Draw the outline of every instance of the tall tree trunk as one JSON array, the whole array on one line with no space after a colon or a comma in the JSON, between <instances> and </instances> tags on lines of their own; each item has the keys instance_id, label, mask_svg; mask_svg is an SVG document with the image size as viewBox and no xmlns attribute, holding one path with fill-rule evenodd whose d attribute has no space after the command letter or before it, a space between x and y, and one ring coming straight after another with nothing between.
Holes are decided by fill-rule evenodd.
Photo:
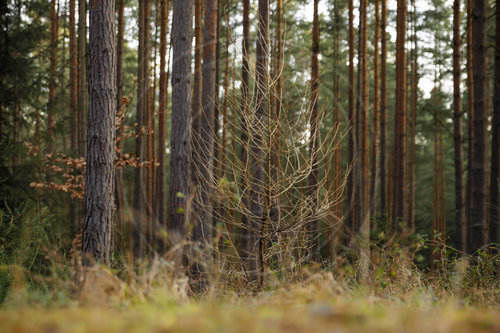
<instances>
[{"instance_id":1,"label":"tall tree trunk","mask_svg":"<svg viewBox=\"0 0 500 333\"><path fill-rule=\"evenodd\" d=\"M359 30L359 51L358 49L359 72L358 77L361 82L358 82L359 92L357 112L357 137L356 141L359 154L358 168L355 171L357 172L355 181L357 185L356 202L359 239L359 251L361 263L361 279L367 279L370 250L369 235L370 237L370 201L369 184L370 180L369 167L368 116L368 105L369 101L368 96L368 80L367 57L367 0L361 0L360 5Z\"/></svg>"},{"instance_id":2,"label":"tall tree trunk","mask_svg":"<svg viewBox=\"0 0 500 333\"><path fill-rule=\"evenodd\" d=\"M139 3L138 25L139 27L138 37L139 41L138 50L137 101L136 123L135 134L135 154L138 161L144 162L144 143L142 129L144 125L144 111L147 97L147 93L144 89L145 64L144 53L145 43L144 30L145 2L141 1ZM141 257L144 245L143 240L145 212L144 207L145 185L144 168L137 166L134 170L134 239L133 243L134 255Z\"/></svg>"},{"instance_id":3,"label":"tall tree trunk","mask_svg":"<svg viewBox=\"0 0 500 333\"><path fill-rule=\"evenodd\" d=\"M203 0L195 0L195 43L193 89L192 104L192 162L192 172L193 178L196 174L199 163L198 159L199 155L199 142L201 135L200 129L201 121L200 121L202 109L202 102L201 98L202 90L202 58L203 36Z\"/></svg>"},{"instance_id":4,"label":"tall tree trunk","mask_svg":"<svg viewBox=\"0 0 500 333\"><path fill-rule=\"evenodd\" d=\"M264 229L263 219L264 199L265 192L263 187L264 179L264 161L265 157L264 144L264 138L265 118L268 113L268 75L269 53L269 0L259 0L258 5L258 37L256 46L255 107L255 112L253 116L250 134L251 140L249 155L249 177L250 193L249 197L250 213L247 217L249 224L249 229L247 240L246 268L252 282L257 283L258 286L262 286L263 270L262 250L263 244L262 233Z\"/></svg>"},{"instance_id":5,"label":"tall tree trunk","mask_svg":"<svg viewBox=\"0 0 500 333\"><path fill-rule=\"evenodd\" d=\"M372 151L370 188L370 215L373 215L375 209L377 174L377 156L379 131L379 42L380 28L379 5L380 0L375 0L375 24L374 47L373 74L373 118L372 122L373 126L371 151ZM373 223L372 228L375 228L375 223Z\"/></svg>"},{"instance_id":6,"label":"tall tree trunk","mask_svg":"<svg viewBox=\"0 0 500 333\"><path fill-rule=\"evenodd\" d=\"M460 84L461 80L461 60L460 56L461 50L460 21L460 0L454 0L453 9L453 76L454 81L453 108L454 134L454 154L455 176L455 208L456 238L457 248L463 252L465 248L464 246L466 241L465 234L465 205L463 177L463 152L462 143L463 139L462 124L462 105Z\"/></svg>"},{"instance_id":7,"label":"tall tree trunk","mask_svg":"<svg viewBox=\"0 0 500 333\"><path fill-rule=\"evenodd\" d=\"M213 126L215 103L215 83L216 51L217 35L218 1L210 0L205 0L204 8L203 53L202 76L202 94L201 98L202 106L202 111L200 119L200 136L195 139L199 140L197 147L197 157L194 161L197 163L196 172L194 175L195 185L195 218L192 237L194 241L200 243L202 251L207 251L207 245L210 239L213 221L213 214L211 196L214 184L214 144L215 134ZM207 264L200 261L195 263L194 271L195 277L201 279L201 288L206 283L204 275L196 276L204 272L202 265ZM203 253L196 256L199 258L204 258Z\"/></svg>"},{"instance_id":8,"label":"tall tree trunk","mask_svg":"<svg viewBox=\"0 0 500 333\"><path fill-rule=\"evenodd\" d=\"M139 38L138 61L138 85L136 132L135 152L136 156L140 162L145 162L148 156L147 152L148 134L143 133L143 127L148 127L149 111L149 88L149 25L150 3L147 1L143 2L139 2ZM149 211L146 206L147 191L150 190L145 168L139 167L135 169L134 181L135 179L134 200L134 251L136 255L140 257L144 250L145 242L149 236ZM149 127L145 130L149 131Z\"/></svg>"},{"instance_id":9,"label":"tall tree trunk","mask_svg":"<svg viewBox=\"0 0 500 333\"><path fill-rule=\"evenodd\" d=\"M70 99L69 103L70 113L70 142L71 150L74 154L78 148L78 132L76 128L78 120L78 110L77 106L78 98L78 86L77 50L76 31L75 14L75 0L69 0L69 56L70 78Z\"/></svg>"},{"instance_id":10,"label":"tall tree trunk","mask_svg":"<svg viewBox=\"0 0 500 333\"><path fill-rule=\"evenodd\" d=\"M117 66L116 73L116 90L117 88L116 101L117 117L120 116L123 122L124 117L121 117L120 111L122 109L123 87L123 58L124 36L124 14L125 0L118 0L118 10L116 54L116 62ZM123 172L121 168L117 168L115 171L115 194L116 216L116 221L118 230L117 237L121 238L119 244L122 251L127 250L125 241L128 233L125 226L125 202L124 191ZM120 139L117 142L117 156L118 158L122 155L123 144ZM116 134L117 138L122 138L123 126L125 124L120 124L120 126L116 128Z\"/></svg>"},{"instance_id":11,"label":"tall tree trunk","mask_svg":"<svg viewBox=\"0 0 500 333\"><path fill-rule=\"evenodd\" d=\"M319 187L318 179L319 175L319 165L318 161L319 149L318 108L319 86L319 63L318 59L319 51L319 23L318 6L319 0L314 0L314 12L312 36L312 51L311 74L311 83L310 118L310 157L311 171L308 180L308 192L311 202L311 209L313 216L312 220L308 223L308 231L312 246L310 255L313 260L319 259L319 236L318 221L315 215L318 203Z\"/></svg>"},{"instance_id":12,"label":"tall tree trunk","mask_svg":"<svg viewBox=\"0 0 500 333\"><path fill-rule=\"evenodd\" d=\"M387 126L387 49L387 34L386 30L387 22L387 0L381 0L381 58L381 70L380 75L381 79L380 92L380 164L380 214L382 218L387 218L387 189L388 189L386 181L386 148Z\"/></svg>"},{"instance_id":13,"label":"tall tree trunk","mask_svg":"<svg viewBox=\"0 0 500 333\"><path fill-rule=\"evenodd\" d=\"M403 222L405 215L406 196L407 194L405 181L406 169L406 106L406 48L405 50L407 5L405 0L397 1L397 29L396 52L396 104L394 148L395 147L393 182L393 198L394 200L392 217L395 230L401 230L399 224Z\"/></svg>"},{"instance_id":14,"label":"tall tree trunk","mask_svg":"<svg viewBox=\"0 0 500 333\"><path fill-rule=\"evenodd\" d=\"M417 19L416 16L416 9L415 0L412 0L412 12L411 17L413 46L411 50L411 94L411 117L409 127L410 142L409 146L408 167L408 224L410 233L414 233L415 229L415 182L416 174L415 170L416 166L416 158L415 154L416 146L416 135L417 109L417 101L419 88L418 87L418 40L416 24Z\"/></svg>"},{"instance_id":15,"label":"tall tree trunk","mask_svg":"<svg viewBox=\"0 0 500 333\"><path fill-rule=\"evenodd\" d=\"M115 152L116 83L115 24L115 0L91 0L90 8L90 101L88 139L88 150L86 170L86 182L84 216L84 226L82 240L82 251L86 263L91 264L93 259L109 265L111 257L111 231L113 211L114 170Z\"/></svg>"},{"instance_id":16,"label":"tall tree trunk","mask_svg":"<svg viewBox=\"0 0 500 333\"><path fill-rule=\"evenodd\" d=\"M468 122L468 133L467 172L466 195L466 212L467 224L465 234L467 241L463 246L465 251L468 252L468 238L469 230L468 223L471 219L472 184L472 164L474 153L474 99L473 56L472 47L473 41L472 30L473 32L472 23L472 16L473 0L468 0L467 3L467 88L468 98L467 102Z\"/></svg>"},{"instance_id":17,"label":"tall tree trunk","mask_svg":"<svg viewBox=\"0 0 500 333\"><path fill-rule=\"evenodd\" d=\"M81 157L86 156L86 130L88 102L87 101L88 97L87 76L87 39L86 35L87 31L86 14L86 0L79 0L78 46L79 59L78 60L79 65L78 72L79 78L78 111L78 136L79 152Z\"/></svg>"},{"instance_id":18,"label":"tall tree trunk","mask_svg":"<svg viewBox=\"0 0 500 333\"><path fill-rule=\"evenodd\" d=\"M500 205L499 195L500 159L500 79L500 7L497 2L496 9L496 29L495 62L495 72L493 94L493 109L491 155L490 206L490 218L489 225L490 243L498 243L498 227L500 219L499 205Z\"/></svg>"},{"instance_id":19,"label":"tall tree trunk","mask_svg":"<svg viewBox=\"0 0 500 333\"><path fill-rule=\"evenodd\" d=\"M269 173L269 219L273 226L273 230L278 230L280 227L280 221L281 217L279 204L280 168L280 162L279 158L281 133L280 120L282 104L283 74L282 76L283 50L283 33L282 29L283 9L283 0L277 0L277 9L276 13L277 17L276 44L277 42L277 56L275 60L276 84L273 96L274 105L271 105L270 124L270 138L271 153L269 159L269 164L270 168Z\"/></svg>"},{"instance_id":20,"label":"tall tree trunk","mask_svg":"<svg viewBox=\"0 0 500 333\"><path fill-rule=\"evenodd\" d=\"M350 164L355 163L354 146L356 133L355 132L354 124L355 106L355 96L354 57L355 46L354 45L354 9L353 0L349 0L348 6L349 8L349 25L348 34L349 56L348 102L348 126L349 130L348 137L348 160ZM354 170L352 167L348 176L348 190L347 194L348 216L348 233L352 236L356 229L355 206L355 202L354 197L355 193Z\"/></svg>"},{"instance_id":21,"label":"tall tree trunk","mask_svg":"<svg viewBox=\"0 0 500 333\"><path fill-rule=\"evenodd\" d=\"M51 0L51 6L50 13L51 17L50 50L50 72L47 117L47 145L46 150L47 154L53 154L53 145L55 140L54 135L54 129L55 123L54 119L55 113L56 86L57 70L57 55L58 33L58 18L56 6L56 0Z\"/></svg>"},{"instance_id":22,"label":"tall tree trunk","mask_svg":"<svg viewBox=\"0 0 500 333\"><path fill-rule=\"evenodd\" d=\"M188 198L190 194L191 172L191 88L192 81L191 72L192 31L193 0L174 0L173 5L172 39L173 57L172 62L176 65L172 67L172 101L171 134L170 178L169 195L169 217L167 221L171 244L175 245L184 240L186 233L186 227L190 216L188 210ZM177 256L176 260L180 261L180 256Z\"/></svg>"},{"instance_id":23,"label":"tall tree trunk","mask_svg":"<svg viewBox=\"0 0 500 333\"><path fill-rule=\"evenodd\" d=\"M151 18L151 5L154 1L146 1L145 12L145 27L144 31L145 35L145 46L144 53L145 61L144 84L145 96L144 123L147 129L145 136L145 161L149 162L153 162L154 158L154 104L153 99L154 93L154 89L151 81L156 79L151 77L152 71L151 60L156 58L154 53L151 49L151 43L156 44L156 40L151 30L151 20L155 25L157 21ZM146 243L149 247L153 242L153 235L154 231L152 202L154 189L153 184L154 163L150 163L145 170L145 193L144 197L145 203L145 229L144 231ZM157 12L156 7L155 8L155 12Z\"/></svg>"},{"instance_id":24,"label":"tall tree trunk","mask_svg":"<svg viewBox=\"0 0 500 333\"><path fill-rule=\"evenodd\" d=\"M250 101L249 97L250 81L249 55L250 45L250 0L243 0L243 27L242 50L241 99L241 103L240 128L241 132L240 137L241 142L240 161L242 167L240 173L241 182L242 204L244 209L249 209L248 171L247 167L249 147L249 125L247 122L250 116L249 107ZM252 246L251 242L254 237L251 228L251 220L247 218L247 214L241 214L242 227L239 252L243 262L247 263L250 258L249 250Z\"/></svg>"},{"instance_id":25,"label":"tall tree trunk","mask_svg":"<svg viewBox=\"0 0 500 333\"><path fill-rule=\"evenodd\" d=\"M166 119L168 96L168 73L166 72L167 56L167 42L168 20L168 15L169 11L168 0L161 0L160 5L160 70L159 93L158 120L158 135L157 152L158 166L156 170L155 212L158 225L161 229L166 229L166 205L165 188L166 184L165 165L165 151L166 129ZM161 239L159 246L160 249L163 249L163 243ZM195 0L198 2L202 0Z\"/></svg>"},{"instance_id":26,"label":"tall tree trunk","mask_svg":"<svg viewBox=\"0 0 500 333\"><path fill-rule=\"evenodd\" d=\"M472 187L471 210L471 218L469 221L469 252L473 253L486 244L488 240L486 194L487 188L486 184L487 160L486 148L487 142L486 134L487 128L486 91L486 25L487 0L474 0L472 20L473 28L473 41L472 50L473 54L474 82L474 152L472 164Z\"/></svg>"}]
</instances>

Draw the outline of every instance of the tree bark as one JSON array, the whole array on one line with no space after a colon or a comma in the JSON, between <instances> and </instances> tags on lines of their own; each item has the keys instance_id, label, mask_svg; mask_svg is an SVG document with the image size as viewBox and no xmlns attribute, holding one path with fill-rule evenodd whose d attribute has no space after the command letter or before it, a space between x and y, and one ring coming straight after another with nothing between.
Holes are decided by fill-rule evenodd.
<instances>
[{"instance_id":1,"label":"tree bark","mask_svg":"<svg viewBox=\"0 0 500 333\"><path fill-rule=\"evenodd\" d=\"M78 72L79 78L78 111L78 136L79 152L81 157L86 156L86 130L88 102L87 71L87 39L86 35L87 31L86 14L86 0L79 0L78 46L79 58L78 62L79 64Z\"/></svg>"},{"instance_id":2,"label":"tree bark","mask_svg":"<svg viewBox=\"0 0 500 333\"><path fill-rule=\"evenodd\" d=\"M111 257L111 231L113 211L114 170L115 152L116 83L115 22L115 0L90 0L90 100L87 157L84 216L84 226L82 240L82 251L86 264L91 264L94 260L109 264Z\"/></svg>"},{"instance_id":3,"label":"tree bark","mask_svg":"<svg viewBox=\"0 0 500 333\"><path fill-rule=\"evenodd\" d=\"M375 0L375 31L374 40L373 81L373 113L372 124L373 128L371 149L372 153L371 167L370 171L371 175L370 182L370 215L373 215L375 209L377 176L377 156L379 131L379 57L379 42L380 28L379 5L380 0ZM373 223L372 228L375 228L375 223Z\"/></svg>"},{"instance_id":4,"label":"tree bark","mask_svg":"<svg viewBox=\"0 0 500 333\"><path fill-rule=\"evenodd\" d=\"M51 6L50 13L51 17L50 50L50 71L48 99L47 120L47 139L46 154L53 154L53 145L55 140L54 135L54 130L55 122L54 118L55 114L55 104L56 94L55 94L57 74L57 55L58 33L58 16L56 6L56 0L51 0Z\"/></svg>"},{"instance_id":5,"label":"tree bark","mask_svg":"<svg viewBox=\"0 0 500 333\"><path fill-rule=\"evenodd\" d=\"M319 0L314 0L314 12L312 36L312 50L311 73L311 97L309 111L310 109L310 157L311 171L308 180L308 193L311 203L311 209L313 216L311 221L309 221L308 228L309 237L311 242L311 250L310 255L313 260L319 259L319 233L318 224L319 222L315 216L318 203L319 187L318 179L319 175L319 165L318 161L319 147L318 113L319 79L319 63L318 59L319 51L319 27L318 6Z\"/></svg>"},{"instance_id":6,"label":"tree bark","mask_svg":"<svg viewBox=\"0 0 500 333\"><path fill-rule=\"evenodd\" d=\"M155 199L156 207L155 211L157 222L160 228L166 229L166 205L165 188L166 184L165 165L165 151L166 129L166 120L168 96L168 74L166 70L167 62L167 42L168 20L169 7L168 0L161 0L160 5L160 70L159 93L158 120L158 136L157 151L158 167L156 170L156 192ZM160 239L159 249L163 249L163 243Z\"/></svg>"},{"instance_id":7,"label":"tree bark","mask_svg":"<svg viewBox=\"0 0 500 333\"><path fill-rule=\"evenodd\" d=\"M249 147L249 125L247 122L250 116L249 112L250 76L249 60L250 40L250 0L243 0L243 30L242 47L241 102L241 109L240 122L241 132L240 137L241 141L240 162L242 166L240 178L241 178L241 198L243 209L249 209L248 177L249 171L247 167ZM250 253L248 252L252 245L251 240L253 236L251 228L251 220L247 218L247 214L241 214L242 225L243 227L241 232L239 253L244 263L248 262Z\"/></svg>"},{"instance_id":8,"label":"tree bark","mask_svg":"<svg viewBox=\"0 0 500 333\"><path fill-rule=\"evenodd\" d=\"M487 0L474 0L472 20L473 28L473 41L472 50L473 54L474 82L474 152L472 164L472 187L471 210L471 218L469 221L469 245L468 249L470 253L474 253L483 246L487 244L488 238L486 197L487 185L486 187L487 157L486 150L487 140L486 136L487 126L486 93L486 25Z\"/></svg>"},{"instance_id":9,"label":"tree bark","mask_svg":"<svg viewBox=\"0 0 500 333\"><path fill-rule=\"evenodd\" d=\"M359 239L359 250L361 265L361 278L366 280L368 275L368 268L370 252L370 245L369 241L370 231L370 199L369 186L370 178L369 171L368 112L368 105L369 101L368 96L368 81L367 58L367 0L361 0L360 5L359 30L359 47L358 54L360 74L357 74L361 82L358 82L359 92L357 112L357 143L360 159L357 163L358 167L355 181L357 184L356 202Z\"/></svg>"},{"instance_id":10,"label":"tree bark","mask_svg":"<svg viewBox=\"0 0 500 333\"><path fill-rule=\"evenodd\" d=\"M387 126L387 49L387 34L386 30L387 22L387 0L381 0L381 67L380 78L381 76L380 95L380 160L379 164L380 170L380 214L382 218L387 218L387 188L388 190L386 179L386 148Z\"/></svg>"},{"instance_id":11,"label":"tree bark","mask_svg":"<svg viewBox=\"0 0 500 333\"><path fill-rule=\"evenodd\" d=\"M468 225L471 218L472 185L472 164L474 153L474 98L473 57L472 46L473 42L472 29L472 16L473 0L468 0L467 3L467 88L468 98L467 102L468 122L468 141L467 172L466 195L466 212L467 224L465 232L465 236L467 240L466 244L464 246L465 251L468 252L468 241L469 229Z\"/></svg>"},{"instance_id":12,"label":"tree bark","mask_svg":"<svg viewBox=\"0 0 500 333\"><path fill-rule=\"evenodd\" d=\"M255 112L252 118L253 122L252 127L250 132L251 140L249 155L249 177L250 193L249 197L250 213L247 218L249 222L249 229L247 242L246 267L252 282L262 287L263 270L262 249L263 244L262 233L264 229L263 219L264 199L265 192L263 187L264 181L264 161L265 157L264 144L264 138L265 118L268 113L268 88L269 38L268 34L269 28L269 0L259 0L258 5L258 37L256 47L255 105Z\"/></svg>"},{"instance_id":13,"label":"tree bark","mask_svg":"<svg viewBox=\"0 0 500 333\"><path fill-rule=\"evenodd\" d=\"M69 56L70 78L69 92L70 96L69 106L70 110L70 147L72 152L75 153L78 148L78 132L76 127L77 125L78 110L77 106L78 96L78 83L77 78L78 74L77 61L77 47L76 34L75 11L75 0L69 0Z\"/></svg>"},{"instance_id":14,"label":"tree bark","mask_svg":"<svg viewBox=\"0 0 500 333\"><path fill-rule=\"evenodd\" d=\"M412 29L412 35L413 45L410 56L411 60L411 117L409 127L410 143L409 147L408 166L408 215L407 219L410 233L414 233L415 229L415 182L416 174L415 170L416 166L416 158L415 154L416 146L416 135L417 111L417 102L419 89L418 86L418 47L417 49L418 40L416 24L416 9L415 0L412 0L412 11L411 15Z\"/></svg>"},{"instance_id":15,"label":"tree bark","mask_svg":"<svg viewBox=\"0 0 500 333\"><path fill-rule=\"evenodd\" d=\"M172 102L171 135L170 177L169 198L169 210L168 229L173 245L177 244L185 239L187 222L189 218L188 205L188 198L190 194L191 170L191 87L192 80L191 73L191 55L193 8L194 0L174 0L173 5L172 40L173 55L172 80Z\"/></svg>"},{"instance_id":16,"label":"tree bark","mask_svg":"<svg viewBox=\"0 0 500 333\"><path fill-rule=\"evenodd\" d=\"M118 0L118 6L117 36L116 47L116 62L117 66L116 73L116 87L117 91L116 96L116 101L117 117L122 107L123 89L123 57L124 35L124 14L125 0ZM123 172L121 168L117 168L115 171L115 194L116 216L116 222L118 230L117 238L121 238L119 244L123 252L126 250L126 239L127 231L125 225L125 202L124 191ZM117 158L121 157L123 146L121 140L117 140ZM121 138L124 124L120 124L120 126L116 128L116 137Z\"/></svg>"},{"instance_id":17,"label":"tree bark","mask_svg":"<svg viewBox=\"0 0 500 333\"><path fill-rule=\"evenodd\" d=\"M194 242L198 242L202 251L207 251L211 235L213 222L213 210L211 196L214 185L215 174L214 161L214 153L215 133L213 127L215 100L216 83L215 79L217 32L218 0L205 0L204 9L203 52L202 77L202 92L201 97L202 107L202 111L200 119L200 136L193 140L198 140L197 147L198 148L197 155L194 161L197 165L194 176L195 190L195 217L192 238ZM204 277L205 253L196 254L197 260L194 265L194 278L200 279L200 287L203 287L206 282Z\"/></svg>"},{"instance_id":18,"label":"tree bark","mask_svg":"<svg viewBox=\"0 0 500 333\"><path fill-rule=\"evenodd\" d=\"M354 9L353 0L349 0L348 6L349 8L349 27L348 31L349 59L348 100L348 156L348 160L351 165L355 163L354 146L356 134L354 126L355 106L355 93L354 89L355 84L354 69L354 53L355 49L354 42ZM347 196L348 214L347 221L348 233L352 236L356 229L355 205L354 194L355 196L354 168L351 168L348 177L348 189Z\"/></svg>"},{"instance_id":19,"label":"tree bark","mask_svg":"<svg viewBox=\"0 0 500 333\"><path fill-rule=\"evenodd\" d=\"M500 218L499 206L500 202L499 198L500 156L500 7L497 2L496 7L496 17L495 62L495 70L493 94L493 109L491 155L490 194L490 211L489 232L490 236L489 243L498 243L498 227Z\"/></svg>"},{"instance_id":20,"label":"tree bark","mask_svg":"<svg viewBox=\"0 0 500 333\"><path fill-rule=\"evenodd\" d=\"M462 106L460 82L461 82L461 59L460 55L461 51L460 20L460 0L454 0L453 9L453 76L454 82L453 105L454 135L454 154L455 176L455 213L456 235L456 243L459 250L464 251L464 245L466 241L465 234L465 205L463 177L463 149L462 144L463 140L462 123Z\"/></svg>"},{"instance_id":21,"label":"tree bark","mask_svg":"<svg viewBox=\"0 0 500 333\"><path fill-rule=\"evenodd\" d=\"M406 169L406 109L407 105L406 100L406 51L405 47L407 6L406 0L397 1L397 29L396 52L396 97L395 136L394 145L395 149L393 181L393 196L394 202L393 207L393 223L395 230L401 230L400 224L405 217L406 205L406 196L407 194L405 181Z\"/></svg>"}]
</instances>

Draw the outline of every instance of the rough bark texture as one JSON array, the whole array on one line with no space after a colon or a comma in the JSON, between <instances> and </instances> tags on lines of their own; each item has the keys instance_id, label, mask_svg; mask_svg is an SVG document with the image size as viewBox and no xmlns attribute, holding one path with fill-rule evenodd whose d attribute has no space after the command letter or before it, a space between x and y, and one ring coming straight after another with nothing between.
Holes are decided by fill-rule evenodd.
<instances>
[{"instance_id":1,"label":"rough bark texture","mask_svg":"<svg viewBox=\"0 0 500 333\"><path fill-rule=\"evenodd\" d=\"M169 210L168 229L173 245L184 240L189 215L187 202L190 194L191 170L191 87L192 80L191 73L191 54L193 7L193 0L174 0L173 5L172 40L173 55L172 80L172 103L171 136L170 180L169 195Z\"/></svg>"},{"instance_id":2,"label":"rough bark texture","mask_svg":"<svg viewBox=\"0 0 500 333\"><path fill-rule=\"evenodd\" d=\"M109 264L111 256L111 233L113 209L115 143L116 86L115 19L115 0L91 0L90 7L90 98L88 137L84 218L84 226L82 238L82 251L86 263L90 264L94 260Z\"/></svg>"},{"instance_id":3,"label":"rough bark texture","mask_svg":"<svg viewBox=\"0 0 500 333\"><path fill-rule=\"evenodd\" d=\"M168 5L168 0L161 0L160 7L160 66L159 98L158 115L158 142L157 153L158 167L156 172L155 211L157 222L161 228L166 228L166 203L165 188L166 184L165 165L165 151L166 129L166 119L168 96L168 74L166 70L167 58L167 41L168 19L169 8Z\"/></svg>"},{"instance_id":4,"label":"rough bark texture","mask_svg":"<svg viewBox=\"0 0 500 333\"><path fill-rule=\"evenodd\" d=\"M460 55L461 51L460 24L460 0L454 0L453 9L453 77L454 81L453 104L454 141L454 154L455 176L455 213L456 235L456 244L458 249L464 251L464 245L466 241L465 234L465 197L463 178L463 149L462 144L463 140L462 119L462 104L460 83L461 81L461 59Z\"/></svg>"},{"instance_id":5,"label":"rough bark texture","mask_svg":"<svg viewBox=\"0 0 500 333\"><path fill-rule=\"evenodd\" d=\"M498 242L498 227L500 219L499 205L500 203L499 198L500 156L500 7L497 2L496 9L496 25L495 68L495 72L493 94L493 109L491 155L490 206L490 226L489 230L490 238L489 242L494 243Z\"/></svg>"},{"instance_id":6,"label":"rough bark texture","mask_svg":"<svg viewBox=\"0 0 500 333\"><path fill-rule=\"evenodd\" d=\"M392 215L395 230L400 230L400 224L405 217L406 191L405 177L406 173L406 81L406 51L405 47L407 6L406 0L401 0L397 2L397 29L396 52L396 98L395 121L395 136L394 143L395 151L393 181L393 195L394 203L392 207L393 211Z\"/></svg>"},{"instance_id":7,"label":"rough bark texture","mask_svg":"<svg viewBox=\"0 0 500 333\"><path fill-rule=\"evenodd\" d=\"M488 240L486 194L487 155L486 150L487 140L486 136L487 128L486 87L486 24L487 0L474 0L472 20L473 28L473 43L472 50L473 54L474 82L474 151L472 165L472 187L471 210L471 217L469 221L469 252L473 253L486 244Z\"/></svg>"},{"instance_id":8,"label":"rough bark texture","mask_svg":"<svg viewBox=\"0 0 500 333\"><path fill-rule=\"evenodd\" d=\"M387 218L387 194L386 171L386 148L387 126L387 49L387 34L386 30L387 22L387 0L381 0L381 68L380 75L381 79L380 92L380 164L379 162L380 170L380 214L382 218Z\"/></svg>"},{"instance_id":9,"label":"rough bark texture","mask_svg":"<svg viewBox=\"0 0 500 333\"><path fill-rule=\"evenodd\" d=\"M314 0L314 11L312 37L312 50L311 73L311 97L309 109L310 111L310 157L311 171L308 180L308 194L310 198L312 214L316 214L319 191L318 179L319 175L319 164L318 162L319 148L318 111L319 107L318 103L319 89L319 63L318 59L319 51L319 29L318 6L319 0ZM317 259L319 255L319 236L318 221L314 216L308 226L309 237L311 241L311 258Z\"/></svg>"}]
</instances>

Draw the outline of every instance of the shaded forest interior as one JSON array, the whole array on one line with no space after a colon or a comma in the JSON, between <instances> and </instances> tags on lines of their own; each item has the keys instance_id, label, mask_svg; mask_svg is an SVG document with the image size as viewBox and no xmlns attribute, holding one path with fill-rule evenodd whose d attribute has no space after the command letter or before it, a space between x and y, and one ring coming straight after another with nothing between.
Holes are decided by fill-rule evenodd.
<instances>
[{"instance_id":1,"label":"shaded forest interior","mask_svg":"<svg viewBox=\"0 0 500 333\"><path fill-rule=\"evenodd\" d=\"M464 258L485 277L482 285L498 286L498 250L500 146L500 9L496 1L478 0L358 0L170 0L89 0L13 0L0 3L0 266L19 265L27 275L49 276L51 261L58 260L78 272L99 263L118 270L123 278L146 262L160 259L172 267L173 275L187 275L192 292L204 292L220 282L246 291L267 289L274 280L293 281L302 268L334 273L352 266L359 284L376 282L382 256L403 254L415 269L430 276L444 272ZM7 298L16 278L0 269L0 302ZM35 278L29 280L34 287L40 284Z\"/></svg>"}]
</instances>

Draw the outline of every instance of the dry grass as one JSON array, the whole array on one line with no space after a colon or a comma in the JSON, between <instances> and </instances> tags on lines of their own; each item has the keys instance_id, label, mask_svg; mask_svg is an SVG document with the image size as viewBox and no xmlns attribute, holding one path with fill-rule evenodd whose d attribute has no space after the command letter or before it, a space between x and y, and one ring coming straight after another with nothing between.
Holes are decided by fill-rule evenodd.
<instances>
[{"instance_id":1,"label":"dry grass","mask_svg":"<svg viewBox=\"0 0 500 333\"><path fill-rule=\"evenodd\" d=\"M204 295L192 295L186 280L168 261L155 260L139 269L120 272L121 278L106 268L99 267L88 270L83 281L77 283L66 281L71 286L68 298L61 301L61 290L54 289L49 292L49 301L44 304L33 298L33 292L21 286L12 290L4 307L0 312L0 332L361 332L500 332L499 290L496 282L486 289L477 286L467 287L464 264L455 265L452 282L449 287L444 287L446 279L441 275L424 277L422 273L410 266L408 260L398 256L390 260L384 257L368 284L361 286L356 281L356 269L348 266L331 271L312 268L297 270L294 281L283 282L271 274L266 278L268 289L255 294L245 293L245 285L226 285L213 281Z\"/></svg>"}]
</instances>

